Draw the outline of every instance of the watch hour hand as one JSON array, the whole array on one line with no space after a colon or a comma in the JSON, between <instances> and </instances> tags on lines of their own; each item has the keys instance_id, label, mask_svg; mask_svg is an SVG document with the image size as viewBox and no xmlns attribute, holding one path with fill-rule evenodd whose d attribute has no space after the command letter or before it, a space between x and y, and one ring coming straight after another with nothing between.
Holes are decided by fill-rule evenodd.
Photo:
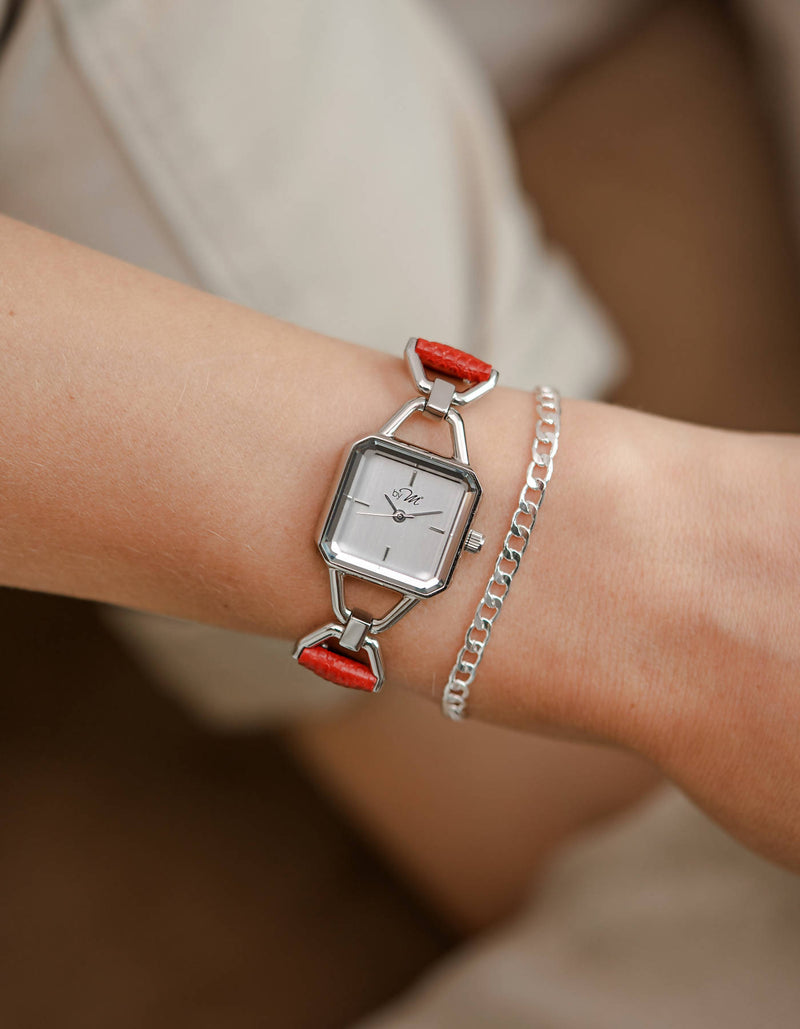
<instances>
[{"instance_id":1,"label":"watch hour hand","mask_svg":"<svg viewBox=\"0 0 800 1029\"><path fill-rule=\"evenodd\" d=\"M392 509L392 513L397 513L398 509L391 499L388 494L384 494L384 496L387 501Z\"/></svg>"}]
</instances>

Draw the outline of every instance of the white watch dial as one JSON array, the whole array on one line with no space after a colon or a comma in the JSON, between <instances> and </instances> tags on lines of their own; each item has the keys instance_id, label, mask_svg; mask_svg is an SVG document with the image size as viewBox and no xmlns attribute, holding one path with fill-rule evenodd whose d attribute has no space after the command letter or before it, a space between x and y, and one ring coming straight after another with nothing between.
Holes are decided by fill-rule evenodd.
<instances>
[{"instance_id":1,"label":"white watch dial","mask_svg":"<svg viewBox=\"0 0 800 1029\"><path fill-rule=\"evenodd\" d=\"M423 594L436 591L445 586L461 540L479 494L479 487L471 470L455 467L452 463L403 444L381 442L377 446L357 444L351 455L320 541L323 553L331 563L382 582Z\"/></svg>"}]
</instances>

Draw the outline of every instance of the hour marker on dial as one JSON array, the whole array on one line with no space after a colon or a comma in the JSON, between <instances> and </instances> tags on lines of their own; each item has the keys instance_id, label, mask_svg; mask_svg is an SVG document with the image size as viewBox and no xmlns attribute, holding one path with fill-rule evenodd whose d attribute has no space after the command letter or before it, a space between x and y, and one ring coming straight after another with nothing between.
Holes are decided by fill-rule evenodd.
<instances>
[{"instance_id":1,"label":"hour marker on dial","mask_svg":"<svg viewBox=\"0 0 800 1029\"><path fill-rule=\"evenodd\" d=\"M355 443L345 465L341 486L334 499L320 535L319 546L331 568L380 583L411 596L430 596L446 587L454 563L463 547L463 539L481 491L473 472L458 463L389 438L368 437Z\"/></svg>"}]
</instances>

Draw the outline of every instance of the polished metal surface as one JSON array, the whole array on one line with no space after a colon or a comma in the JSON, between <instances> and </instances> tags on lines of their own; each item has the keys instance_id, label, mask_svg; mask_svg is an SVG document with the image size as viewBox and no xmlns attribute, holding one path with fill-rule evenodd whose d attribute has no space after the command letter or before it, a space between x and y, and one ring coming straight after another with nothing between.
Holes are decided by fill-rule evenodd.
<instances>
[{"instance_id":1,"label":"polished metal surface","mask_svg":"<svg viewBox=\"0 0 800 1029\"><path fill-rule=\"evenodd\" d=\"M488 380L460 391L443 378L429 379L415 350L416 338L412 338L406 346L405 354L410 372L420 394L403 405L379 431L378 436L408 460L413 456L417 464L441 476L457 478L466 484L465 501L459 519L450 528L433 525L427 527L434 533L448 536L432 587L427 590L414 589L413 582L385 564L391 547L387 545L381 569L348 568L335 567L336 556L331 545L325 553L326 532L331 526L336 506L347 493L348 475L352 470L352 458L357 447L376 437L369 437L353 445L319 538L319 547L329 567L332 609L337 621L329 623L299 641L293 653L295 660L306 647L336 639L341 647L354 653L365 652L377 682L373 692L378 692L384 681L384 671L378 635L392 627L425 596L446 588L461 551L476 552L483 544L483 536L469 527L481 494L480 484L470 466L463 420L453 407L466 405L489 392L497 382L498 372L493 369ZM448 458L394 439L395 433L411 415L419 411L449 423L452 440L452 457ZM362 612L353 612L347 605L344 594L344 574L352 574L400 592L402 597L387 613L375 619ZM412 525L422 524L422 518L442 514L440 503L425 511L406 510L386 495L389 511L360 511L400 523L411 520ZM409 491L415 482L412 475Z\"/></svg>"},{"instance_id":2,"label":"polished metal surface","mask_svg":"<svg viewBox=\"0 0 800 1029\"><path fill-rule=\"evenodd\" d=\"M344 572L333 568L329 568L332 609L336 617L340 622L345 623L348 621L352 614L351 610L347 607L344 596Z\"/></svg>"},{"instance_id":3,"label":"polished metal surface","mask_svg":"<svg viewBox=\"0 0 800 1029\"><path fill-rule=\"evenodd\" d=\"M476 553L481 550L485 542L485 538L483 534L476 530L470 530L467 535L465 540L464 547L465 551Z\"/></svg>"},{"instance_id":4,"label":"polished metal surface","mask_svg":"<svg viewBox=\"0 0 800 1029\"><path fill-rule=\"evenodd\" d=\"M426 402L423 412L439 419L445 418L450 410L455 394L455 388L453 384L444 379L436 378Z\"/></svg>"},{"instance_id":5,"label":"polished metal surface","mask_svg":"<svg viewBox=\"0 0 800 1029\"><path fill-rule=\"evenodd\" d=\"M362 648L365 639L371 628L371 620L366 620L353 613L347 621L342 632L339 642L342 647L346 649L357 653Z\"/></svg>"},{"instance_id":6,"label":"polished metal surface","mask_svg":"<svg viewBox=\"0 0 800 1029\"><path fill-rule=\"evenodd\" d=\"M371 621L368 630L372 635L378 635L393 627L400 619L418 603L421 598L415 596L403 595L384 615ZM329 568L332 605L335 616L343 623L348 623L355 613L346 604L344 594L344 587L345 573L334 568ZM367 620L368 616L359 611L360 616Z\"/></svg>"},{"instance_id":7,"label":"polished metal surface","mask_svg":"<svg viewBox=\"0 0 800 1029\"><path fill-rule=\"evenodd\" d=\"M460 414L451 408L444 417L450 427L453 446L453 459L464 465L468 466L469 462L464 424ZM416 397L406 402L379 430L379 434L388 438L394 438L397 431L412 414L424 411L426 403L425 397Z\"/></svg>"},{"instance_id":8,"label":"polished metal surface","mask_svg":"<svg viewBox=\"0 0 800 1029\"><path fill-rule=\"evenodd\" d=\"M528 544L551 477L560 434L560 398L557 391L548 387L538 387L535 391L537 421L532 447L532 459L526 471L525 483L508 532L492 573L445 686L442 698L442 711L445 716L455 721L464 720L471 686L489 640L493 624L500 612Z\"/></svg>"},{"instance_id":9,"label":"polished metal surface","mask_svg":"<svg viewBox=\"0 0 800 1029\"><path fill-rule=\"evenodd\" d=\"M392 607L388 613L373 622L371 630L373 635L377 635L391 628L420 601L421 597L409 596L405 596Z\"/></svg>"},{"instance_id":10,"label":"polished metal surface","mask_svg":"<svg viewBox=\"0 0 800 1029\"><path fill-rule=\"evenodd\" d=\"M318 539L318 547L331 572L332 605L337 618L344 622L352 614L343 597L342 575L349 574L417 598L432 596L446 588L449 583L465 537L470 528L482 491L474 470L466 464L382 434L365 437L353 444ZM379 510L358 506L359 500L354 489L360 469L373 455L386 460L389 466L416 470L416 474L443 488L447 483L458 492L457 506L451 509L450 520L435 524L434 517L443 514L439 503L418 511L413 505L421 496L395 504L387 493L366 496ZM368 552L366 525L372 521L393 530L393 537L383 537L396 557L416 558L425 551L424 537L428 536L431 545L438 537L442 546L434 546L430 563L423 573L407 564L387 562L385 553ZM439 537L429 534L429 528L442 533ZM461 416L451 411L452 416L461 424ZM364 524L364 529L355 530L356 522ZM399 493L412 492L405 486Z\"/></svg>"}]
</instances>

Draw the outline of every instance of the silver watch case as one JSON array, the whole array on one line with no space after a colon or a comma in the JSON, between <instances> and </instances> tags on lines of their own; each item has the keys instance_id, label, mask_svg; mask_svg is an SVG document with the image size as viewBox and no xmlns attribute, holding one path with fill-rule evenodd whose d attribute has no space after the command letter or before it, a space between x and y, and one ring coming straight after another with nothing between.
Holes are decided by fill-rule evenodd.
<instances>
[{"instance_id":1,"label":"silver watch case","mask_svg":"<svg viewBox=\"0 0 800 1029\"><path fill-rule=\"evenodd\" d=\"M447 588L463 548L482 494L480 483L472 467L460 461L443 456L383 434L366 436L355 442L346 456L344 464L318 537L318 548L327 565L332 569L358 577L413 597L422 598L432 596ZM392 456L398 460L412 461L434 473L463 481L466 487L465 499L449 534L447 543L432 577L423 584L418 580L397 571L385 568L357 557L337 555L333 549L334 538L333 531L350 488L362 455L372 449Z\"/></svg>"}]
</instances>

